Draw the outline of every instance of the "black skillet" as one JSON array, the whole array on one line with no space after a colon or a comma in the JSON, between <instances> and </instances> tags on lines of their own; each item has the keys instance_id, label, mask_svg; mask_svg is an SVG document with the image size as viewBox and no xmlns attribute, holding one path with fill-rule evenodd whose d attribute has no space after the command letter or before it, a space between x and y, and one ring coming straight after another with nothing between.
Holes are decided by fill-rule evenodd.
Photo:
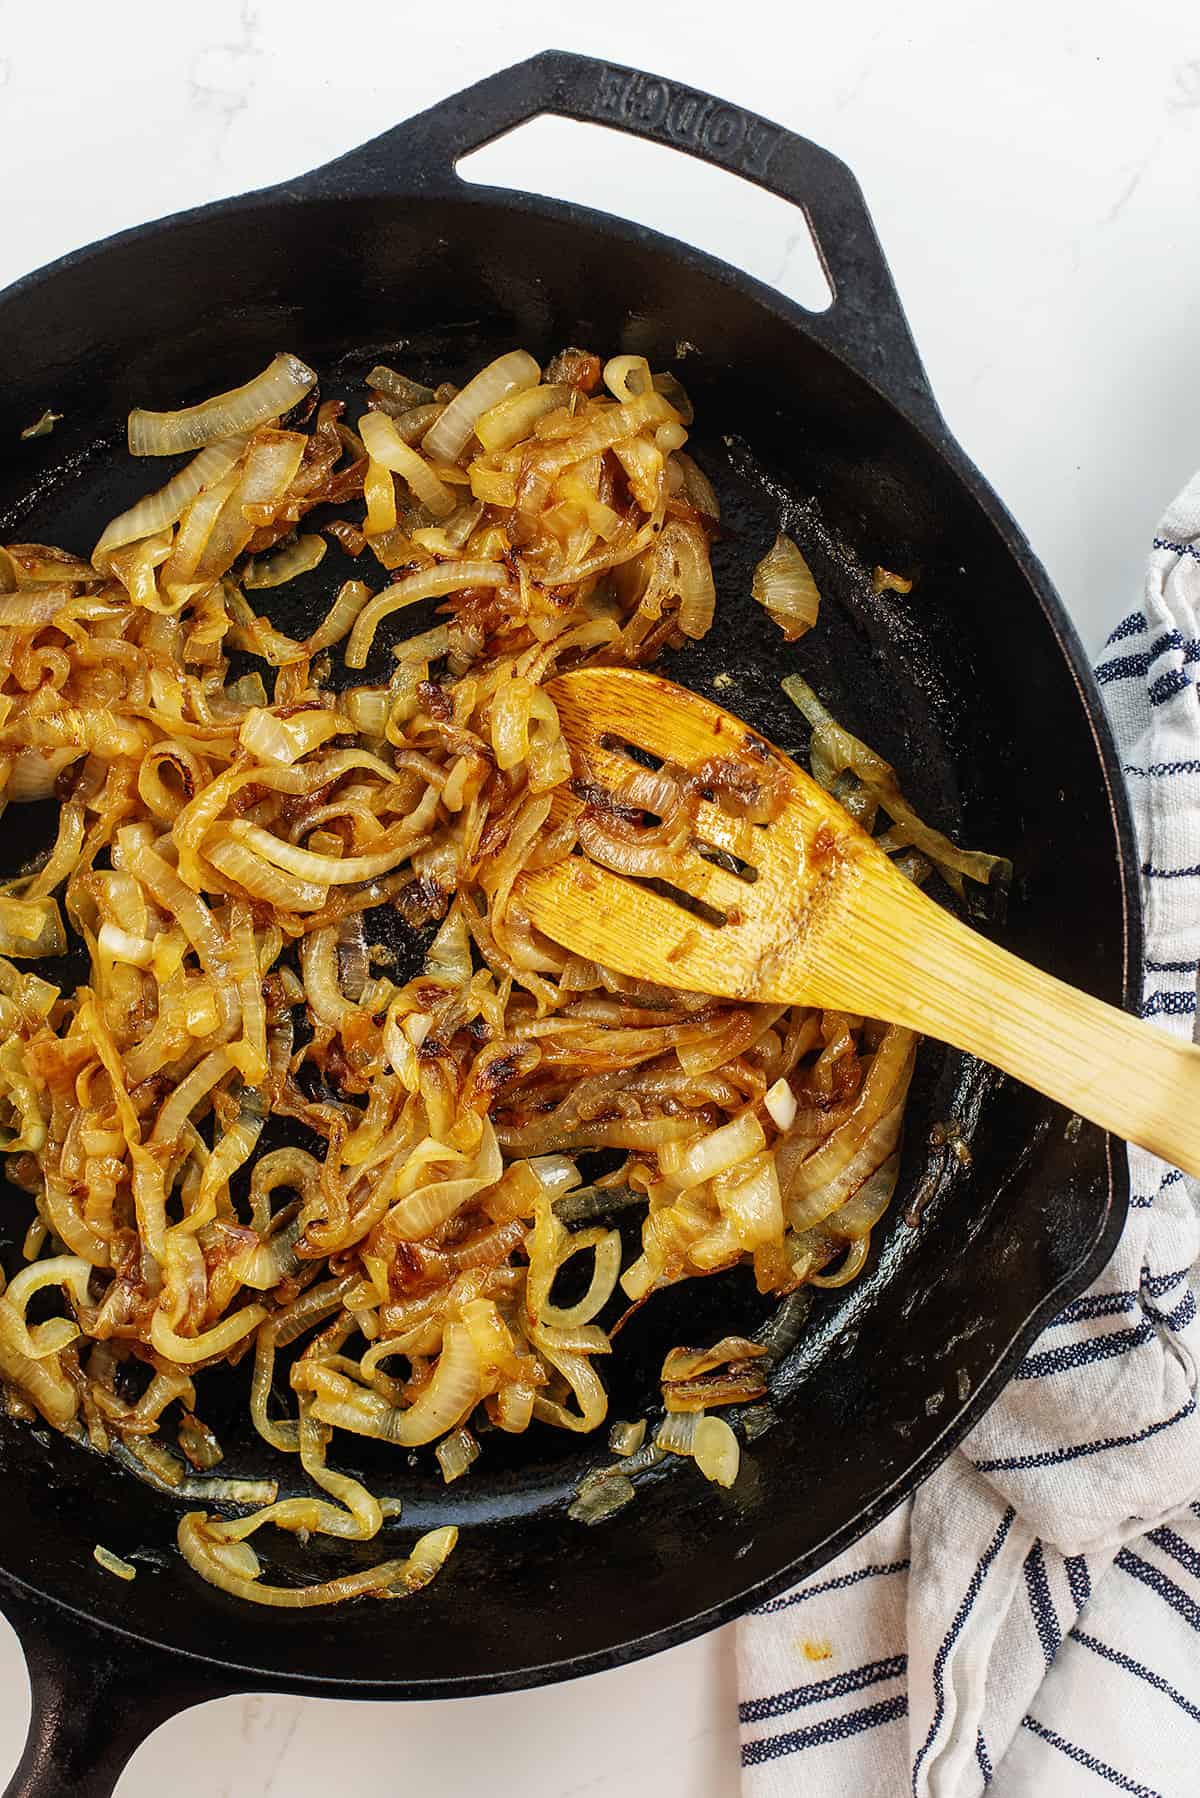
<instances>
[{"instance_id":1,"label":"black skillet","mask_svg":"<svg viewBox=\"0 0 1200 1798\"><path fill-rule=\"evenodd\" d=\"M1030 548L940 419L854 178L832 155L756 116L659 78L552 51L495 76L301 180L127 232L25 279L0 297L0 536L89 548L101 523L157 473L113 456L129 406L181 404L244 379L281 346L297 350L346 393L380 355L418 373L456 374L515 344L546 356L566 342L642 352L686 381L701 421L693 445L721 492L729 534L718 550L719 622L708 640L677 658L674 676L718 695L787 747L802 751L806 734L777 687L789 665L805 670L841 717L898 765L918 806L966 842L1011 854L1018 870L1006 923L987 924L1016 952L1111 1001L1128 1000L1140 950L1136 866L1114 753L1078 641ZM775 1425L753 1443L733 1491L710 1488L686 1464L648 1482L633 1508L589 1531L565 1517L568 1496L603 1447L543 1431L489 1450L467 1480L445 1490L429 1457L361 1465L408 1502L399 1540L437 1520L466 1526L448 1569L419 1599L298 1615L242 1607L195 1579L173 1550L174 1507L115 1468L41 1431L0 1423L0 1598L28 1653L35 1702L30 1740L9 1794L107 1795L137 1742L170 1713L210 1696L264 1688L340 1697L421 1698L499 1691L589 1672L663 1648L738 1615L839 1551L914 1488L982 1413L1043 1321L1096 1274L1116 1242L1127 1200L1124 1152L1039 1097L932 1044L923 1049L910 1116L902 1191L859 1282L817 1297L807 1335L779 1372ZM828 312L810 314L733 269L655 233L576 206L460 182L455 159L544 112L598 122L673 146L747 177L803 209L836 295ZM665 1296L642 1312L613 1359L613 1416L640 1414L665 1345L760 1322L765 1310L742 1278L720 1277ZM749 567L773 537L782 511L809 552L825 598L819 630L789 650L746 599ZM220 1389L212 1400L232 1471L264 1465L236 1393ZM5 819L7 866L30 854L46 824L14 806ZM967 1128L971 1168L927 1148L930 1126L952 1114ZM270 1543L275 1576L347 1559ZM136 1581L119 1584L92 1561L94 1543L140 1558ZM910 598L871 594L874 562L919 575ZM8 1190L0 1220L12 1253L28 1203ZM66 416L50 438L18 438L48 403ZM933 1194L915 1227L904 1214L920 1184ZM314 609L328 585L328 561L306 596Z\"/></svg>"}]
</instances>

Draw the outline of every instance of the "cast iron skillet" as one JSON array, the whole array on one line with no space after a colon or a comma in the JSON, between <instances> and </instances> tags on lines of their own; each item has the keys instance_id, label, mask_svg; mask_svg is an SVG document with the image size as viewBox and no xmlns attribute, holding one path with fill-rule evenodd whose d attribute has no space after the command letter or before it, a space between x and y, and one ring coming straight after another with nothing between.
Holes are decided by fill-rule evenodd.
<instances>
[{"instance_id":1,"label":"cast iron skillet","mask_svg":"<svg viewBox=\"0 0 1200 1798\"><path fill-rule=\"evenodd\" d=\"M242 380L285 345L347 393L380 354L443 376L519 343L544 356L567 342L639 351L680 373L697 402L699 455L721 491L729 534L717 551L721 621L672 671L705 692L725 672L721 696L788 748L803 750L805 731L777 688L788 665L805 669L843 719L896 762L916 803L967 842L1011 854L1018 871L1002 941L1068 980L1119 1003L1139 962L1136 868L1114 755L1080 648L1035 556L939 417L854 178L826 151L742 110L651 76L551 52L492 78L302 180L131 231L44 269L0 296L0 536L89 548L101 524L156 473L110 457L131 404L174 405ZM547 1431L499 1443L459 1486L442 1488L430 1456L380 1469L339 1440L340 1457L407 1501L400 1537L450 1518L466 1526L448 1570L420 1599L297 1615L244 1608L194 1578L173 1550L174 1507L114 1468L45 1433L0 1423L0 1589L28 1654L35 1698L30 1742L9 1794L107 1794L138 1740L170 1713L204 1698L252 1688L352 1697L425 1698L510 1689L597 1670L660 1649L733 1617L835 1554L915 1487L981 1414L1043 1321L1096 1274L1116 1242L1127 1199L1121 1148L1016 1084L927 1044L913 1095L902 1191L860 1282L816 1299L809 1331L778 1377L777 1423L748 1449L736 1489L718 1492L684 1464L647 1485L630 1511L589 1531L565 1517L566 1499L604 1447ZM461 183L455 158L543 112L596 121L677 147L748 177L804 210L836 295L827 312L810 314L727 266L657 234L574 206ZM642 1310L613 1359L613 1416L639 1415L666 1344L760 1322L766 1310L741 1277L691 1283ZM819 631L789 650L746 599L749 567L773 536L782 513L808 548L825 598ZM208 1406L234 1472L263 1464L231 1390ZM926 1147L931 1123L952 1113L969 1129L973 1166L951 1172ZM46 825L15 806L5 818L7 866L30 854ZM910 600L871 595L873 562L920 573ZM143 1555L133 1584L117 1583L91 1560L94 1543ZM283 1540L265 1545L277 1569L346 1565ZM50 439L18 440L47 403L66 415ZM10 1190L1 1213L11 1250L23 1231L23 1204ZM903 1215L921 1179L938 1187L916 1228ZM307 594L313 610L330 586L328 560Z\"/></svg>"}]
</instances>

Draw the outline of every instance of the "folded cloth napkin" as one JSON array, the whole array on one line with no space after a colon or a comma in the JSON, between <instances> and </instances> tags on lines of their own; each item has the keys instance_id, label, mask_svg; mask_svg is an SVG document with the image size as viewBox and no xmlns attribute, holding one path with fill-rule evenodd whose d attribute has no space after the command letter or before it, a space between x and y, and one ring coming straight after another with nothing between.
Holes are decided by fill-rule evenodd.
<instances>
[{"instance_id":1,"label":"folded cloth napkin","mask_svg":"<svg viewBox=\"0 0 1200 1798\"><path fill-rule=\"evenodd\" d=\"M1200 1324L1195 1293L1200 1245L1200 1187L1144 1152L1130 1148L1131 1210L1117 1253L1089 1293L1064 1307L984 1419L914 1496L827 1568L746 1618L737 1629L744 1798L972 1798L986 1788L1004 1798L1078 1798L1116 1791L1148 1798L1194 1798L1200 1790ZM1200 474L1171 506L1153 543L1141 607L1115 626L1097 670L1124 766L1139 838L1146 931L1141 1015L1186 1038L1193 1036L1200 943L1200 627Z\"/></svg>"}]
</instances>

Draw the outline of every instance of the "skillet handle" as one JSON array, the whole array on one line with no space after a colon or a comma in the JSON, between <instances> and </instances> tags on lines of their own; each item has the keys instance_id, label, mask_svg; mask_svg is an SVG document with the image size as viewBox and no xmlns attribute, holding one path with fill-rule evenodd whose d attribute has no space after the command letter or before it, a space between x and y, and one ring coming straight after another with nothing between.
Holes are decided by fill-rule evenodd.
<instances>
[{"instance_id":1,"label":"skillet handle","mask_svg":"<svg viewBox=\"0 0 1200 1798\"><path fill-rule=\"evenodd\" d=\"M3 1611L18 1633L27 1661L32 1693L32 1713L24 1752L3 1798L111 1798L124 1767L138 1746L163 1721L194 1704L237 1692L241 1687L218 1670L155 1649L134 1638L100 1628L33 1595L5 1585Z\"/></svg>"},{"instance_id":2,"label":"skillet handle","mask_svg":"<svg viewBox=\"0 0 1200 1798\"><path fill-rule=\"evenodd\" d=\"M944 436L940 417L859 185L847 166L825 149L749 111L664 78L573 53L549 50L483 80L314 173L299 184L303 190L335 195L381 196L399 189L432 193L460 190L456 161L529 120L546 113L601 124L671 147L739 175L797 206L805 215L835 297L827 311L808 313L805 327L918 422Z\"/></svg>"}]
</instances>

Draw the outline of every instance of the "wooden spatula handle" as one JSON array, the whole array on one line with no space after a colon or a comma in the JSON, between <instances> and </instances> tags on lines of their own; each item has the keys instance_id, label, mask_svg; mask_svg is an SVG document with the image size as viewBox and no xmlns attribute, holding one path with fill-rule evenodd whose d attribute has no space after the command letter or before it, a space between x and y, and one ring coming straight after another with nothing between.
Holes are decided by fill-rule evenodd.
<instances>
[{"instance_id":1,"label":"wooden spatula handle","mask_svg":"<svg viewBox=\"0 0 1200 1798\"><path fill-rule=\"evenodd\" d=\"M854 939L821 941L821 983L849 1003L972 1052L1085 1117L1195 1175L1200 1175L1200 1051L1020 960L965 926L907 882L866 883L856 896Z\"/></svg>"}]
</instances>

